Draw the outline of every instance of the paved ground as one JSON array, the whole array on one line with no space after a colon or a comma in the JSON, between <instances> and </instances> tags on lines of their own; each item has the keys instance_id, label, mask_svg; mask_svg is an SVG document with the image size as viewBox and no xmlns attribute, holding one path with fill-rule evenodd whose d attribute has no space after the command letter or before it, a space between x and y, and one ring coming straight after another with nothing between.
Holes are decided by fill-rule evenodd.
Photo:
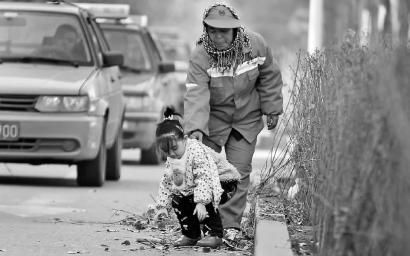
<instances>
[{"instance_id":1,"label":"paved ground","mask_svg":"<svg viewBox=\"0 0 410 256\"><path fill-rule=\"evenodd\" d=\"M138 255L161 255L164 248L152 248L136 242L135 239L161 235L157 230L136 232L128 226L117 223L133 214L142 214L157 192L158 184L162 169L158 166L146 166L138 165L138 152L125 151L124 155L123 176L119 182L108 182L101 188L91 188L77 187L75 181L75 167L56 165L33 166L27 165L0 164L0 255L29 255L50 256L75 254L100 255L107 250L113 255L130 255L138 251ZM173 251L172 255L201 255L201 249L193 248ZM255 169L261 168L264 163L266 151L259 151L255 157ZM228 251L214 251L205 255L227 255ZM245 255L238 252L228 252L232 255ZM121 244L126 240L130 241L130 245Z\"/></svg>"}]
</instances>

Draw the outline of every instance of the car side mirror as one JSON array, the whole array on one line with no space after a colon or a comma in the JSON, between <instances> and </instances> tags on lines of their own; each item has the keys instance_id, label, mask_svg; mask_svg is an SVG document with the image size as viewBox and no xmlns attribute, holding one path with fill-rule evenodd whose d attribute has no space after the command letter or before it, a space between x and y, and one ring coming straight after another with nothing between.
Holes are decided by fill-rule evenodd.
<instances>
[{"instance_id":1,"label":"car side mirror","mask_svg":"<svg viewBox=\"0 0 410 256\"><path fill-rule=\"evenodd\" d=\"M104 67L119 66L123 65L124 59L124 57L122 53L110 51L111 52L107 52L103 53L103 65Z\"/></svg>"},{"instance_id":2,"label":"car side mirror","mask_svg":"<svg viewBox=\"0 0 410 256\"><path fill-rule=\"evenodd\" d=\"M160 62L158 69L159 69L159 73L164 73L162 74L166 73L175 72L176 69L175 66L174 62L162 62L161 64Z\"/></svg>"}]
</instances>

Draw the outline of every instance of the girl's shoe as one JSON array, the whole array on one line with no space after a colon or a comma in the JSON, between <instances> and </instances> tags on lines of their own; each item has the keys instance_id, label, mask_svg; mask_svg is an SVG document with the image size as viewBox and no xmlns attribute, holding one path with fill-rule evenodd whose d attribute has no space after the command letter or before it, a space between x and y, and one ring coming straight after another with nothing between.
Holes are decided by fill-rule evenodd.
<instances>
[{"instance_id":1,"label":"girl's shoe","mask_svg":"<svg viewBox=\"0 0 410 256\"><path fill-rule=\"evenodd\" d=\"M181 236L181 237L174 242L174 246L192 246L196 244L200 238L194 239L188 237L184 235Z\"/></svg>"},{"instance_id":2,"label":"girl's shoe","mask_svg":"<svg viewBox=\"0 0 410 256\"><path fill-rule=\"evenodd\" d=\"M197 242L196 245L202 247L209 247L214 249L215 248L222 245L222 238L215 236L207 236Z\"/></svg>"}]
</instances>

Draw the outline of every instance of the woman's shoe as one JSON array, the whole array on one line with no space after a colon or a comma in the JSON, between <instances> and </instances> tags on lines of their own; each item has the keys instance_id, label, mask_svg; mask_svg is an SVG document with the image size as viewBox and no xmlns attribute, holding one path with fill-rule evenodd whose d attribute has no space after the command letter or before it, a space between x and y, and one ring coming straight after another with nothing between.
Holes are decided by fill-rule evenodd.
<instances>
[{"instance_id":1,"label":"woman's shoe","mask_svg":"<svg viewBox=\"0 0 410 256\"><path fill-rule=\"evenodd\" d=\"M196 244L200 238L194 239L188 237L184 235L181 236L181 237L174 242L174 246L192 246Z\"/></svg>"},{"instance_id":2,"label":"woman's shoe","mask_svg":"<svg viewBox=\"0 0 410 256\"><path fill-rule=\"evenodd\" d=\"M229 241L235 241L237 237L239 237L240 230L239 230L235 228L229 228L224 230L224 239L225 239Z\"/></svg>"},{"instance_id":3,"label":"woman's shoe","mask_svg":"<svg viewBox=\"0 0 410 256\"><path fill-rule=\"evenodd\" d=\"M222 245L222 238L215 236L207 236L197 242L196 245L202 247L209 247L214 249L215 248Z\"/></svg>"}]
</instances>

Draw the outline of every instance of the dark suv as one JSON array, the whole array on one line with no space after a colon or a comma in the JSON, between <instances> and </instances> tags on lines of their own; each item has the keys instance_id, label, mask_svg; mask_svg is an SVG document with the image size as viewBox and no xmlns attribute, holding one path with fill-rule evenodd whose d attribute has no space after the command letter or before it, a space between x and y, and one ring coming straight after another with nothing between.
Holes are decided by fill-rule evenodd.
<instances>
[{"instance_id":1,"label":"dark suv","mask_svg":"<svg viewBox=\"0 0 410 256\"><path fill-rule=\"evenodd\" d=\"M119 51L124 53L124 62L120 69L122 72L122 83L126 106L125 119L123 127L123 148L141 148L141 164L158 164L159 162L155 149L155 131L157 123L161 120L164 107L169 106L180 107L182 98L176 84L171 84L165 75L175 71L175 66L173 62L165 62L162 57L158 48L151 35L151 33L147 26L137 24L136 19L141 17L131 16L124 16L97 19L112 50ZM94 15L102 17L104 14L95 13L97 4L93 5ZM118 5L113 4L110 15Z\"/></svg>"}]
</instances>

